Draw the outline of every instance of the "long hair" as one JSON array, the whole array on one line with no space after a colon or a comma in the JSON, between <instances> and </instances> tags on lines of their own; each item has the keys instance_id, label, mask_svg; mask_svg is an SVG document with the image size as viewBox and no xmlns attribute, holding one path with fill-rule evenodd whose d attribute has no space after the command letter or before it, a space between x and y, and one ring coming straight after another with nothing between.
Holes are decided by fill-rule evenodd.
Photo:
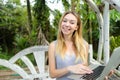
<instances>
[{"instance_id":1,"label":"long hair","mask_svg":"<svg viewBox=\"0 0 120 80\"><path fill-rule=\"evenodd\" d=\"M75 47L76 61L79 61L77 60L82 59L82 61L86 63L87 61L86 50L85 46L85 42L82 36L82 25L80 17L78 14L72 11L68 11L64 13L60 20L59 25L58 34L57 39L56 52L61 55L61 56L64 60L65 52L67 48L65 44L65 39L64 41L63 33L61 31L61 26L63 19L66 15L71 13L72 14L76 17L77 21L77 23L78 29L74 32L72 38L73 36L72 40L73 38L73 43Z\"/></svg>"}]
</instances>

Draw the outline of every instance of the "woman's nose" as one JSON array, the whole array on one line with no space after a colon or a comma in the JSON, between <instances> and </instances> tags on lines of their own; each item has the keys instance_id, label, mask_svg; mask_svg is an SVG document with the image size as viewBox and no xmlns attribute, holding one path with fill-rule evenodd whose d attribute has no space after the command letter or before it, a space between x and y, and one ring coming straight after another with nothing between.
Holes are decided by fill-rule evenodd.
<instances>
[{"instance_id":1,"label":"woman's nose","mask_svg":"<svg viewBox=\"0 0 120 80\"><path fill-rule=\"evenodd\" d=\"M67 27L71 25L70 24L69 22L66 22L66 25Z\"/></svg>"}]
</instances>

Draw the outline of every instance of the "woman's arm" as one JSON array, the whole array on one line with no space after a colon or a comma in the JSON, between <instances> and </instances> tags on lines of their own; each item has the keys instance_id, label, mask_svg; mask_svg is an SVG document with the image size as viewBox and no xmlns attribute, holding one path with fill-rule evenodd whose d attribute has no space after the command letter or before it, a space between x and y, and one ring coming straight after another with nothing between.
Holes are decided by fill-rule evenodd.
<instances>
[{"instance_id":1,"label":"woman's arm","mask_svg":"<svg viewBox=\"0 0 120 80\"><path fill-rule=\"evenodd\" d=\"M88 58L89 50L89 46L88 42L84 40L86 51L86 60L87 60L85 64L86 66L90 65L88 63Z\"/></svg>"},{"instance_id":2,"label":"woman's arm","mask_svg":"<svg viewBox=\"0 0 120 80\"><path fill-rule=\"evenodd\" d=\"M67 68L66 67L61 69L56 69L55 56L55 43L53 41L49 46L48 55L49 53L49 72L51 77L54 78L60 77L68 73L69 72Z\"/></svg>"}]
</instances>

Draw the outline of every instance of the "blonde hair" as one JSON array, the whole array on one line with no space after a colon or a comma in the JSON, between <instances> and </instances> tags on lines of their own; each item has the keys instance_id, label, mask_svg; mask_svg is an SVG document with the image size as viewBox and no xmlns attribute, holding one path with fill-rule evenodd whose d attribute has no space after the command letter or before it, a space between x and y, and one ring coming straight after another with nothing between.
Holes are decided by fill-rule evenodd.
<instances>
[{"instance_id":1,"label":"blonde hair","mask_svg":"<svg viewBox=\"0 0 120 80\"><path fill-rule=\"evenodd\" d=\"M85 42L82 36L82 24L80 18L80 16L74 12L72 11L68 11L64 13L60 20L59 25L58 33L57 40L56 48L56 52L60 54L62 58L64 58L66 49L67 49L65 43L64 39L63 34L61 31L61 24L64 17L68 14L73 14L77 19L77 24L78 28L73 34L73 43L75 47L76 61L79 61L77 60L82 59L82 61L86 63L87 61L86 51Z\"/></svg>"}]
</instances>

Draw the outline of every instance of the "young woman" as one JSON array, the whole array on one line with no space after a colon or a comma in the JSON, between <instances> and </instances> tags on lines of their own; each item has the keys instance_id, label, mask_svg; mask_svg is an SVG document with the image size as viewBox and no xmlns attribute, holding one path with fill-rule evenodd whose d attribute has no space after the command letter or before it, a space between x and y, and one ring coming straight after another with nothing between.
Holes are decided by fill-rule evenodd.
<instances>
[{"instance_id":1,"label":"young woman","mask_svg":"<svg viewBox=\"0 0 120 80\"><path fill-rule=\"evenodd\" d=\"M49 69L50 75L52 78L56 78L58 80L72 80L68 78L68 76L74 73L75 74L89 74L93 72L87 65L88 65L88 43L83 39L82 32L82 24L80 18L80 16L76 14L76 13L72 11L67 11L69 12L64 13L62 17L61 18L59 25L57 40L50 43L49 48L49 52L48 50L49 56Z\"/></svg>"}]
</instances>

